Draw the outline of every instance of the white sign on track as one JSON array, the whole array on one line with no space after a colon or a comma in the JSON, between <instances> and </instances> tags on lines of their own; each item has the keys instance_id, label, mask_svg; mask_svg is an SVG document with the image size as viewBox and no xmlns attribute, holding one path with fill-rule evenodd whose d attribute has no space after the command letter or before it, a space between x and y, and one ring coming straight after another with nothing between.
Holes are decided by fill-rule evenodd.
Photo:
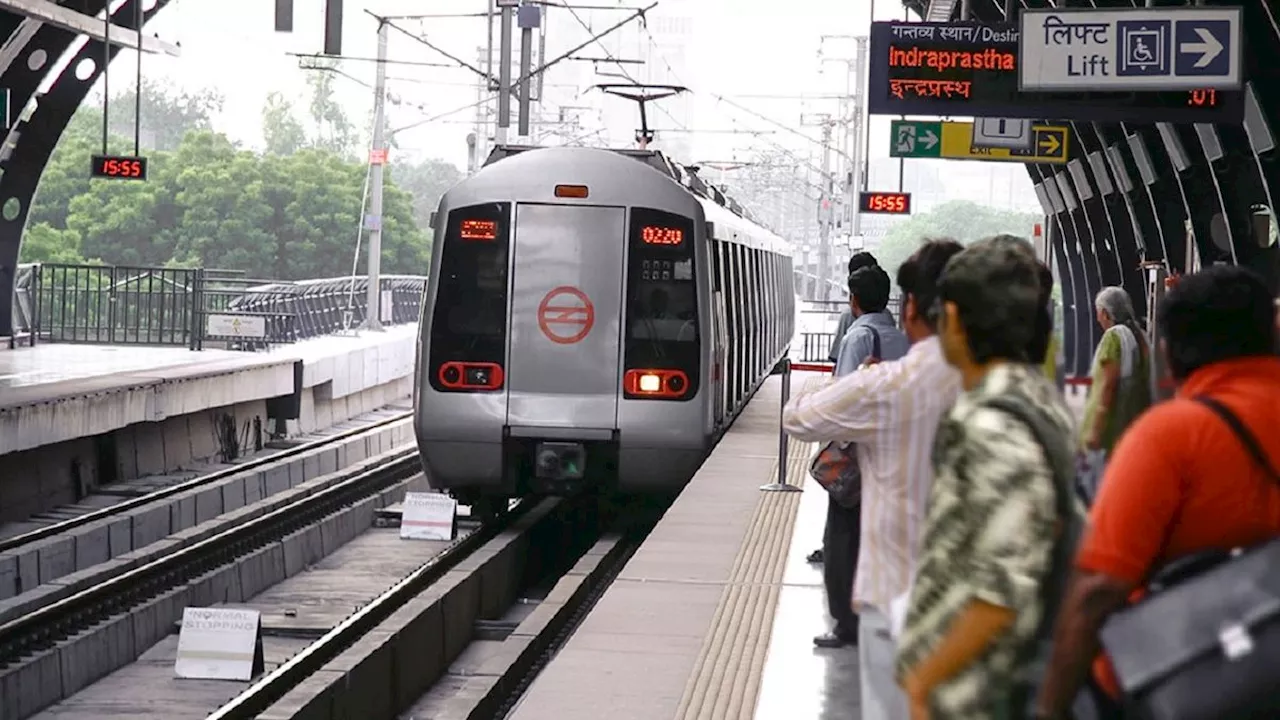
<instances>
[{"instance_id":1,"label":"white sign on track","mask_svg":"<svg viewBox=\"0 0 1280 720\"><path fill-rule=\"evenodd\" d=\"M407 492L402 505L402 515L400 533L402 539L451 541L456 533L456 519L457 501L441 493Z\"/></svg>"},{"instance_id":2,"label":"white sign on track","mask_svg":"<svg viewBox=\"0 0 1280 720\"><path fill-rule=\"evenodd\" d=\"M224 608L200 608L186 607L183 615L174 670L179 678L247 681L263 671L263 661L260 614L257 610Z\"/></svg>"},{"instance_id":3,"label":"white sign on track","mask_svg":"<svg viewBox=\"0 0 1280 720\"><path fill-rule=\"evenodd\" d=\"M1236 90L1242 84L1242 7L1169 7L1165 8L1080 10L1048 8L1021 11L1018 60L1020 91L1074 90L1087 91L1144 91L1209 89Z\"/></svg>"}]
</instances>

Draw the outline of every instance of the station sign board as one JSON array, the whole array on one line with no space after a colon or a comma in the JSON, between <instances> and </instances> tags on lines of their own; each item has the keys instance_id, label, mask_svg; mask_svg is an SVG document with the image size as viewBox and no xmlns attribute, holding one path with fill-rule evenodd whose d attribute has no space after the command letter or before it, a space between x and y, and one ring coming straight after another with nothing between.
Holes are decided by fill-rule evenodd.
<instances>
[{"instance_id":1,"label":"station sign board","mask_svg":"<svg viewBox=\"0 0 1280 720\"><path fill-rule=\"evenodd\" d=\"M1244 91L1199 87L1189 90L1138 92L1119 91L1095 92L1080 90L1049 92L1019 92L1019 27L1013 24L873 22L870 35L869 111L874 114L1051 119L1103 122L1238 123L1244 119Z\"/></svg>"},{"instance_id":2,"label":"station sign board","mask_svg":"<svg viewBox=\"0 0 1280 720\"><path fill-rule=\"evenodd\" d=\"M1242 84L1241 7L1203 8L1173 8L1069 10L1052 8L1022 11L1020 18L1019 80L1021 90L1129 90L1146 91L1207 89L1238 90Z\"/></svg>"},{"instance_id":3,"label":"station sign board","mask_svg":"<svg viewBox=\"0 0 1280 720\"><path fill-rule=\"evenodd\" d=\"M974 124L970 122L956 122L903 120L891 122L890 157L976 160L1046 164L1063 164L1067 162L1070 143L1070 129L1066 126L1032 124L1031 129L1031 143L1029 148L993 147L980 147L973 144Z\"/></svg>"}]
</instances>

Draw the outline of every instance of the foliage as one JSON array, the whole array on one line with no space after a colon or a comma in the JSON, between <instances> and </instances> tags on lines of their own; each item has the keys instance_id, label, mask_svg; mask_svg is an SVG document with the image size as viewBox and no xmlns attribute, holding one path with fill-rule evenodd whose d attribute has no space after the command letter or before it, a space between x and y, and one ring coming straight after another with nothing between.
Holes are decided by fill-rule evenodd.
<instances>
[{"instance_id":1,"label":"foliage","mask_svg":"<svg viewBox=\"0 0 1280 720\"><path fill-rule=\"evenodd\" d=\"M413 198L413 216L420 228L428 228L430 223L430 215L437 209L438 201L445 191L463 179L463 174L453 165L440 160L430 159L417 163L396 163L392 155L392 162L388 167L388 176L394 180L397 186L408 192Z\"/></svg>"},{"instance_id":2,"label":"foliage","mask_svg":"<svg viewBox=\"0 0 1280 720\"><path fill-rule=\"evenodd\" d=\"M225 136L204 127L207 111L194 112L182 121L177 110L171 121L186 126L180 140L170 149L150 150L148 181L88 180L88 156L101 150L101 109L83 106L70 123L44 173L29 219L22 249L23 262L84 262L89 258L109 264L199 266L246 271L250 277L288 279L341 276L351 272L367 166L333 151L355 132L328 115L326 135L313 142L283 96L274 95L262 111L268 153L261 154L242 149ZM428 216L441 192L460 177L456 168L435 160L418 165L394 166L385 187L382 226L382 268L385 273L422 274L429 264L430 235L418 218ZM157 105L169 108L202 108L199 102L180 95ZM111 138L112 151L131 150L131 138ZM405 177L408 193L393 181ZM363 273L364 252L358 266Z\"/></svg>"},{"instance_id":3,"label":"foliage","mask_svg":"<svg viewBox=\"0 0 1280 720\"><path fill-rule=\"evenodd\" d=\"M212 128L212 117L223 109L224 98L219 92L209 89L171 93L152 80L143 79L139 90L132 86L113 97L108 105L110 113L109 129L111 133L127 139L127 147L131 149L139 97L142 122L140 137L142 148L151 151L172 151L178 147L186 133L196 130L208 130ZM96 116L101 123L101 99L91 102L100 111ZM120 152L126 146L122 145L112 149Z\"/></svg>"},{"instance_id":4,"label":"foliage","mask_svg":"<svg viewBox=\"0 0 1280 720\"><path fill-rule=\"evenodd\" d=\"M914 215L909 219L894 226L873 251L880 264L893 278L899 265L913 253L925 238L951 238L966 244L982 238L1004 233L1030 238L1035 222L1043 221L1036 213L1021 213L1004 210L967 201L952 201L943 204L928 212Z\"/></svg>"},{"instance_id":5,"label":"foliage","mask_svg":"<svg viewBox=\"0 0 1280 720\"><path fill-rule=\"evenodd\" d=\"M279 155L290 155L306 146L307 140L305 129L295 116L293 105L280 92L271 92L262 111L262 128L267 153Z\"/></svg>"}]
</instances>

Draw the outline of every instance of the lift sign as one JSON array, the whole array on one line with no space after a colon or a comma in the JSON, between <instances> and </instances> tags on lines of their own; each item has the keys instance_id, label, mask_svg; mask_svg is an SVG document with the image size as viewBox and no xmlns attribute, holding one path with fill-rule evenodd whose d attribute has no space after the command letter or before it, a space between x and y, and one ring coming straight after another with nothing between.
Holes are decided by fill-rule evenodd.
<instances>
[{"instance_id":1,"label":"lift sign","mask_svg":"<svg viewBox=\"0 0 1280 720\"><path fill-rule=\"evenodd\" d=\"M137 180L145 181L147 177L147 159L143 157L103 155L94 155L91 159L90 177L95 178Z\"/></svg>"},{"instance_id":2,"label":"lift sign","mask_svg":"<svg viewBox=\"0 0 1280 720\"><path fill-rule=\"evenodd\" d=\"M911 211L911 193L893 192L861 192L860 197L860 211L864 213L875 214L909 215Z\"/></svg>"}]
</instances>

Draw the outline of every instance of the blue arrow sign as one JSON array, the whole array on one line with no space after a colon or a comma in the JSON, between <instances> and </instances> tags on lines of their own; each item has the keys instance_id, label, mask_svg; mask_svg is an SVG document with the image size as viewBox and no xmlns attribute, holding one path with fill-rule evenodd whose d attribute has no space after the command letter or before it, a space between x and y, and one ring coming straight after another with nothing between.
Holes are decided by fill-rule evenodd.
<instances>
[{"instance_id":1,"label":"blue arrow sign","mask_svg":"<svg viewBox=\"0 0 1280 720\"><path fill-rule=\"evenodd\" d=\"M1175 26L1175 74L1179 76L1226 76L1230 69L1230 55L1226 50L1232 45L1231 24L1226 21L1204 20L1192 21L1178 21Z\"/></svg>"}]
</instances>

